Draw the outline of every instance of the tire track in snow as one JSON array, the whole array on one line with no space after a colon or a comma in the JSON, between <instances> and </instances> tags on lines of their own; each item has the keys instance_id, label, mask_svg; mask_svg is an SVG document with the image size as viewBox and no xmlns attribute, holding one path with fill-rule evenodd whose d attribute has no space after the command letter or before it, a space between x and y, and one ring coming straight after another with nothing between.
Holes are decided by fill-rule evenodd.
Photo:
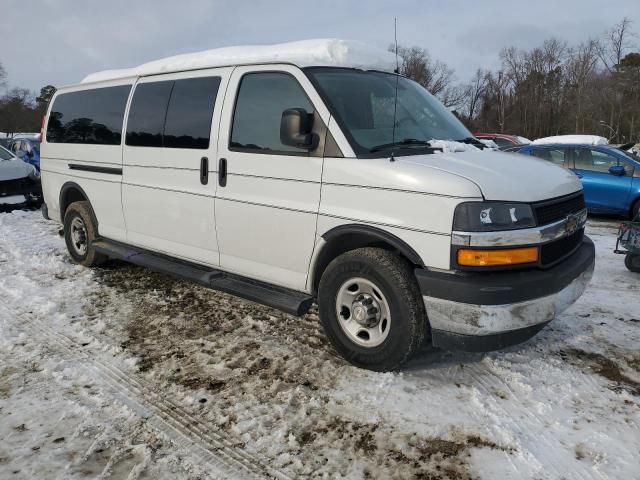
<instances>
[{"instance_id":1,"label":"tire track in snow","mask_svg":"<svg viewBox=\"0 0 640 480\"><path fill-rule=\"evenodd\" d=\"M234 476L238 478L265 478L288 479L287 475L271 467L262 459L246 452L238 445L242 443L221 431L215 426L199 420L173 401L158 394L150 384L142 379L137 379L120 369L112 359L104 358L95 351L90 355L82 351L82 346L71 338L53 329L34 315L12 311L0 302L0 307L8 314L20 317L22 321L21 327L29 330L29 336L34 339L41 339L41 343L57 347L63 355L63 359L86 371L93 377L100 380L110 393L175 443L195 450L201 462L215 468L227 478Z\"/></svg>"},{"instance_id":2,"label":"tire track in snow","mask_svg":"<svg viewBox=\"0 0 640 480\"><path fill-rule=\"evenodd\" d=\"M518 412L525 415L528 421L536 426L536 437L539 441L527 446L527 452L535 457L538 462L547 470L553 470L551 478L607 479L601 473L586 466L581 466L580 471L576 470L575 465L569 468L558 453L558 449L549 447L556 443L556 439L548 436L545 432L545 423L534 410L526 406L519 395L512 389L510 385L488 367L482 367L478 364L466 364L462 374L466 372L473 381L472 385L483 393L484 399L493 398L496 390L501 388L507 390L519 407ZM498 412L498 416L506 420L510 425L509 431L517 431L517 427L521 426L522 422L509 410L501 406L499 401L492 401L488 408Z\"/></svg>"}]
</instances>

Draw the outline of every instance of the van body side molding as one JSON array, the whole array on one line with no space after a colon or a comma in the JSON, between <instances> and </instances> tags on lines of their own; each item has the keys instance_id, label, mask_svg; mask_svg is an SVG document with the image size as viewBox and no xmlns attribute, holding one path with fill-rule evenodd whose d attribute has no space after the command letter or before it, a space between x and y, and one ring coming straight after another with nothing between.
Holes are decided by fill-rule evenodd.
<instances>
[{"instance_id":1,"label":"van body side molding","mask_svg":"<svg viewBox=\"0 0 640 480\"><path fill-rule=\"evenodd\" d=\"M313 297L305 293L292 290L210 268L124 244L103 238L92 243L96 250L110 257L118 259L159 272L197 283L208 288L217 290L277 309L296 316L301 316L308 312L313 302Z\"/></svg>"},{"instance_id":2,"label":"van body side molding","mask_svg":"<svg viewBox=\"0 0 640 480\"><path fill-rule=\"evenodd\" d=\"M68 167L71 170L84 171L88 172L109 174L116 175L122 175L123 169L121 168L107 167L95 166L91 165L73 164L69 164Z\"/></svg>"}]
</instances>

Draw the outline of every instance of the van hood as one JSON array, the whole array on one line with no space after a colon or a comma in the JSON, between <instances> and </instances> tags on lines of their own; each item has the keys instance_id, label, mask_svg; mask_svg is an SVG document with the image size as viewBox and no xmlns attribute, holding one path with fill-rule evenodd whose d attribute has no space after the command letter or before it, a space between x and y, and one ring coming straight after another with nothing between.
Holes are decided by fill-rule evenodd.
<instances>
[{"instance_id":1,"label":"van hood","mask_svg":"<svg viewBox=\"0 0 640 480\"><path fill-rule=\"evenodd\" d=\"M579 178L569 170L542 159L531 156L502 152L478 150L452 153L441 153L396 157L398 163L418 165L460 176L477 185L486 200L534 202L570 194L583 189Z\"/></svg>"},{"instance_id":2,"label":"van hood","mask_svg":"<svg viewBox=\"0 0 640 480\"><path fill-rule=\"evenodd\" d=\"M13 180L36 175L36 171L33 166L17 158L13 158L8 160L0 160L0 181Z\"/></svg>"}]
</instances>

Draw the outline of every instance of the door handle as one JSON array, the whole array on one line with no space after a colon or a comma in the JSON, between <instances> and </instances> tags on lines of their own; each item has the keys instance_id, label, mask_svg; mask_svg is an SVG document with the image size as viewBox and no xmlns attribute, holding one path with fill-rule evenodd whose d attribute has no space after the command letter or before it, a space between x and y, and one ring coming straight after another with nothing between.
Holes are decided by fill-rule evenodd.
<instances>
[{"instance_id":1,"label":"door handle","mask_svg":"<svg viewBox=\"0 0 640 480\"><path fill-rule=\"evenodd\" d=\"M218 172L218 176L219 184L221 187L225 187L227 182L227 160L224 158L220 158L219 161Z\"/></svg>"},{"instance_id":2,"label":"door handle","mask_svg":"<svg viewBox=\"0 0 640 480\"><path fill-rule=\"evenodd\" d=\"M202 157L201 159L200 172L200 181L202 185L207 185L208 183L208 165L209 165L207 157Z\"/></svg>"}]
</instances>

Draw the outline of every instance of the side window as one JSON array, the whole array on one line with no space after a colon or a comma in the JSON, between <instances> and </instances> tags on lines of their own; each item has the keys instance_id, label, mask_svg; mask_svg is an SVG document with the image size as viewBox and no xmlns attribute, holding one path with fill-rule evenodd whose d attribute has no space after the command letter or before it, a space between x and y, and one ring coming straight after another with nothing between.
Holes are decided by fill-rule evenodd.
<instances>
[{"instance_id":1,"label":"side window","mask_svg":"<svg viewBox=\"0 0 640 480\"><path fill-rule=\"evenodd\" d=\"M208 149L214 105L220 82L220 77L199 77L194 78L146 83L139 84L134 93L127 125L126 144L130 146Z\"/></svg>"},{"instance_id":2,"label":"side window","mask_svg":"<svg viewBox=\"0 0 640 480\"><path fill-rule=\"evenodd\" d=\"M576 152L575 167L577 169L597 172L608 173L610 167L619 165L619 160L613 156L599 151L586 148L582 148Z\"/></svg>"},{"instance_id":3,"label":"side window","mask_svg":"<svg viewBox=\"0 0 640 480\"><path fill-rule=\"evenodd\" d=\"M562 149L537 148L532 150L532 155L537 157L551 162L556 164L560 166L565 166L566 150Z\"/></svg>"},{"instance_id":4,"label":"side window","mask_svg":"<svg viewBox=\"0 0 640 480\"><path fill-rule=\"evenodd\" d=\"M492 140L500 147L502 147L513 146L513 142L509 141L509 140L498 137L496 137Z\"/></svg>"},{"instance_id":5,"label":"side window","mask_svg":"<svg viewBox=\"0 0 640 480\"><path fill-rule=\"evenodd\" d=\"M303 108L309 113L314 113L314 109L303 90L295 78L288 74L275 72L247 73L241 80L237 96L233 120L230 145L230 150L247 150L264 153L285 153L294 152L307 155L306 150L284 145L280 141L280 124L283 111L292 108Z\"/></svg>"},{"instance_id":6,"label":"side window","mask_svg":"<svg viewBox=\"0 0 640 480\"><path fill-rule=\"evenodd\" d=\"M163 82L144 83L136 86L130 109L127 125L126 144L131 146L162 147L163 143L162 138L167 107L174 81L161 81Z\"/></svg>"},{"instance_id":7,"label":"side window","mask_svg":"<svg viewBox=\"0 0 640 480\"><path fill-rule=\"evenodd\" d=\"M202 77L175 81L173 89L167 110L164 132L164 147L173 148L184 148L205 149L209 148L209 144L214 105L221 79L217 77Z\"/></svg>"},{"instance_id":8,"label":"side window","mask_svg":"<svg viewBox=\"0 0 640 480\"><path fill-rule=\"evenodd\" d=\"M129 84L122 86L99 88L60 94L56 98L52 107L47 127L46 138L49 143L71 143L117 145L121 144L122 128L126 104L131 87Z\"/></svg>"}]
</instances>

